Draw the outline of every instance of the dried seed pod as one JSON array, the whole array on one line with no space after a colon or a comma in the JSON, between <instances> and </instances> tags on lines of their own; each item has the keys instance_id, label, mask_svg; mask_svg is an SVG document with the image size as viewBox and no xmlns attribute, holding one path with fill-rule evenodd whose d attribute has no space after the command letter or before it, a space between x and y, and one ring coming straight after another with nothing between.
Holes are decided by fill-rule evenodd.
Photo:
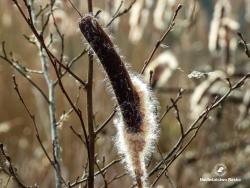
<instances>
[{"instance_id":1,"label":"dried seed pod","mask_svg":"<svg viewBox=\"0 0 250 188\"><path fill-rule=\"evenodd\" d=\"M104 68L107 74L119 106L119 110L114 123L118 130L117 136L115 140L119 153L123 155L125 160L126 166L131 175L134 179L139 187L147 187L147 176L145 164L147 159L152 152L158 133L158 126L156 114L156 102L148 86L144 83L142 78L138 75L130 74L127 69L118 53L116 52L115 47L109 37L104 31L95 18L89 15L81 19L79 26L81 31L95 52Z\"/></svg>"},{"instance_id":2,"label":"dried seed pod","mask_svg":"<svg viewBox=\"0 0 250 188\"><path fill-rule=\"evenodd\" d=\"M139 126L141 123L141 115L139 109L139 98L138 93L136 93L133 85L130 78L127 70L120 57L116 51L114 46L110 39L95 19L91 16L87 16L81 20L80 24L80 28L86 39L90 44L93 49L100 60L107 74L112 86L125 121L128 127L128 131L135 132L139 132Z\"/></svg>"}]
</instances>

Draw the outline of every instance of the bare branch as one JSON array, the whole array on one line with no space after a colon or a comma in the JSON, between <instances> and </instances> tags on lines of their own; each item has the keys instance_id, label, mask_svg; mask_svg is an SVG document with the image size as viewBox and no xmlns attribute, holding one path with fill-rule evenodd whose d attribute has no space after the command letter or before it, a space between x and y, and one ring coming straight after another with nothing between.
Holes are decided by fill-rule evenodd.
<instances>
[{"instance_id":1,"label":"bare branch","mask_svg":"<svg viewBox=\"0 0 250 188\"><path fill-rule=\"evenodd\" d=\"M148 58L144 63L141 73L142 74L143 74L146 68L151 61L156 51L167 36L172 30L175 24L175 20L179 12L182 7L183 6L179 4L176 9L171 21L167 30L157 42L154 48L150 54Z\"/></svg>"},{"instance_id":2,"label":"bare branch","mask_svg":"<svg viewBox=\"0 0 250 188\"><path fill-rule=\"evenodd\" d=\"M112 119L116 113L116 108L103 123L103 124L99 126L97 130L95 131L95 135L96 135L102 131L105 127Z\"/></svg>"},{"instance_id":3,"label":"bare branch","mask_svg":"<svg viewBox=\"0 0 250 188\"><path fill-rule=\"evenodd\" d=\"M13 177L15 181L18 185L18 187L23 188L29 188L32 186L28 186L23 183L23 181L22 181L17 173L17 170L13 165L10 157L5 153L3 144L1 142L0 145L0 167L4 167L2 168L7 171L5 172L12 177ZM2 163L3 161L3 165ZM37 187L36 185L35 187Z\"/></svg>"},{"instance_id":4,"label":"bare branch","mask_svg":"<svg viewBox=\"0 0 250 188\"><path fill-rule=\"evenodd\" d=\"M42 89L31 79L29 75L26 74L27 72L25 72L24 66L19 66L21 65L15 62L17 61L9 59L6 52L5 46L5 42L2 42L2 50L4 54L2 55L0 55L1 60L2 59L9 64L23 76L34 88L38 90L38 91L43 97L48 104L49 100L48 98ZM27 71L27 67L26 70Z\"/></svg>"},{"instance_id":5,"label":"bare branch","mask_svg":"<svg viewBox=\"0 0 250 188\"><path fill-rule=\"evenodd\" d=\"M240 38L243 43L245 50L245 52L248 58L250 58L250 51L249 51L247 43L243 37L243 35L239 32L237 32L237 34Z\"/></svg>"},{"instance_id":6,"label":"bare branch","mask_svg":"<svg viewBox=\"0 0 250 188\"><path fill-rule=\"evenodd\" d=\"M15 76L13 74L13 78L14 88L15 90L18 95L18 96L26 111L31 119L33 123L36 134L36 137L45 155L49 161L52 166L53 166L56 171L57 169L56 165L55 167L55 162L51 159L47 151L42 143L39 133L35 118L35 115L33 115L25 103L19 91ZM61 179L64 184L66 184L66 183L62 176L60 176Z\"/></svg>"},{"instance_id":7,"label":"bare branch","mask_svg":"<svg viewBox=\"0 0 250 188\"><path fill-rule=\"evenodd\" d=\"M120 17L130 11L130 10L133 6L136 1L137 0L133 0L129 6L127 8L120 12L118 11L120 10L123 3L123 1L121 1L121 3L118 8L116 12L114 14L112 18L106 26L107 27L109 27L113 22L113 21L119 17Z\"/></svg>"},{"instance_id":8,"label":"bare branch","mask_svg":"<svg viewBox=\"0 0 250 188\"><path fill-rule=\"evenodd\" d=\"M207 120L208 116L212 110L218 107L221 103L225 101L232 92L237 89L244 85L245 81L250 77L250 73L248 73L232 86L229 89L223 96L214 100L211 105L209 105L189 127L185 132L183 136L181 136L177 142L168 154L164 156L164 160L162 160L153 168L149 174L149 176L152 176L155 172L159 170L162 165L168 163L157 177L159 180L159 176L162 176L164 173L173 162L190 144L197 135L197 134L199 130L205 122ZM184 142L186 138L188 138L185 144L183 145ZM192 136L189 139L188 136Z\"/></svg>"}]
</instances>

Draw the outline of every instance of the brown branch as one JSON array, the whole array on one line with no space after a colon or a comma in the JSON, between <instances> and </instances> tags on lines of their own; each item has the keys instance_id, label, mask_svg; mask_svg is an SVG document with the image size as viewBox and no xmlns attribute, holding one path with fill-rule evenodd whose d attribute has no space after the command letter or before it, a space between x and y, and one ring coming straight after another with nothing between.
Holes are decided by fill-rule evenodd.
<instances>
[{"instance_id":1,"label":"brown branch","mask_svg":"<svg viewBox=\"0 0 250 188\"><path fill-rule=\"evenodd\" d=\"M102 173L101 168L98 163L95 157L95 165L96 165L98 169L101 173L100 173L104 182L104 188L107 188L108 184L108 183L105 176L105 172L103 172Z\"/></svg>"},{"instance_id":2,"label":"brown branch","mask_svg":"<svg viewBox=\"0 0 250 188\"><path fill-rule=\"evenodd\" d=\"M12 0L17 7L22 16L30 28L37 39L41 45L41 46L45 51L47 53L48 57L52 64L55 70L56 69L57 69L56 65L58 65L62 67L65 70L73 77L78 81L85 87L86 85L86 83L74 73L65 65L56 58L53 54L48 48L45 43L43 36L38 32L33 23L33 21L31 12L32 12L30 7L25 0L24 0L26 7L28 11L29 17L27 17L21 7L17 1L18 0Z\"/></svg>"},{"instance_id":3,"label":"brown branch","mask_svg":"<svg viewBox=\"0 0 250 188\"><path fill-rule=\"evenodd\" d=\"M149 176L151 176L156 172L159 170L162 165L168 163L157 177L159 180L158 176L162 176L169 166L174 162L176 158L178 158L180 154L182 154L194 139L196 137L199 130L206 121L210 112L216 108L227 99L230 94L235 90L243 86L246 80L250 77L250 73L246 74L246 75L233 85L229 87L228 91L221 97L215 99L212 104L207 107L199 116L189 127L185 132L183 136L181 136L177 142L171 150L164 158L164 160L162 160L153 168L149 174ZM183 144L186 138L187 140L186 142L183 146Z\"/></svg>"},{"instance_id":4,"label":"brown branch","mask_svg":"<svg viewBox=\"0 0 250 188\"><path fill-rule=\"evenodd\" d=\"M63 72L62 73L60 77L61 79L68 73L68 69L70 69L75 63L76 62L84 55L88 52L88 49L84 49L81 53L80 51L80 54L79 54L75 57L66 65L67 69ZM53 84L55 85L58 84L58 78Z\"/></svg>"},{"instance_id":5,"label":"brown branch","mask_svg":"<svg viewBox=\"0 0 250 188\"><path fill-rule=\"evenodd\" d=\"M93 53L91 49L89 51L88 57L89 61L88 74L88 79L86 88L87 92L87 110L88 130L89 135L88 140L88 180L87 182L88 188L94 188L94 178L95 168L94 170L95 162L95 136L93 120L93 74ZM92 0L88 0L88 10L89 14L93 15L93 7Z\"/></svg>"},{"instance_id":6,"label":"brown branch","mask_svg":"<svg viewBox=\"0 0 250 188\"><path fill-rule=\"evenodd\" d=\"M134 1L132 2L131 3L127 8L120 12L119 11L121 7L123 1L121 1L121 3L117 10L110 21L109 22L106 26L107 27L109 27L113 22L113 21L119 17L120 17L125 14L128 13L133 6L135 4L136 0L132 0Z\"/></svg>"},{"instance_id":7,"label":"brown branch","mask_svg":"<svg viewBox=\"0 0 250 188\"><path fill-rule=\"evenodd\" d=\"M182 7L183 6L179 4L176 9L174 14L172 18L168 28L167 30L157 42L154 48L150 54L148 58L144 63L141 73L142 74L143 74L147 66L148 66L152 59L156 51L167 36L172 30L175 24L175 20L179 12Z\"/></svg>"},{"instance_id":8,"label":"brown branch","mask_svg":"<svg viewBox=\"0 0 250 188\"><path fill-rule=\"evenodd\" d=\"M18 2L15 0L13 0L19 11L30 28L38 41L43 49L44 49L51 63L52 64L56 74L60 88L62 92L77 115L80 121L84 134L86 142L87 144L88 142L87 137L87 132L85 128L81 110L76 107L65 89L63 84L61 80L61 74L58 72L57 65L61 66L66 70L68 71L71 76L72 76L78 81L85 87L86 85L87 84L76 75L65 65L57 59L47 47L44 40L43 36L37 31L33 23L31 8L30 7L25 0L24 1L25 4L28 11L29 17L26 16ZM88 148L88 143L87 145Z\"/></svg>"},{"instance_id":9,"label":"brown branch","mask_svg":"<svg viewBox=\"0 0 250 188\"><path fill-rule=\"evenodd\" d=\"M248 58L250 58L250 51L249 51L247 43L243 37L243 35L239 32L237 32L238 37L239 36L242 41L244 46L244 50Z\"/></svg>"},{"instance_id":10,"label":"brown branch","mask_svg":"<svg viewBox=\"0 0 250 188\"><path fill-rule=\"evenodd\" d=\"M89 167L88 182L88 188L93 188L94 186L94 175L95 149L95 136L93 120L93 98L92 94L93 88L93 53L90 49L89 54L89 63L88 76L88 80L86 89L87 95L87 109L88 127L89 138L88 163Z\"/></svg>"},{"instance_id":11,"label":"brown branch","mask_svg":"<svg viewBox=\"0 0 250 188\"><path fill-rule=\"evenodd\" d=\"M171 101L173 106L175 110L176 116L176 118L180 127L181 133L182 138L184 136L184 132L183 123L181 122L179 109L175 101L175 99L174 101L171 97Z\"/></svg>"},{"instance_id":12,"label":"brown branch","mask_svg":"<svg viewBox=\"0 0 250 188\"><path fill-rule=\"evenodd\" d=\"M96 176L106 171L114 165L122 161L120 160L122 159L118 159L114 160L101 169L100 171L96 172L94 176ZM70 187L74 187L80 184L82 184L82 183L87 181L88 180L87 178L83 178L83 179L78 180L72 183L69 183L68 186Z\"/></svg>"},{"instance_id":13,"label":"brown branch","mask_svg":"<svg viewBox=\"0 0 250 188\"><path fill-rule=\"evenodd\" d=\"M161 122L167 114L173 107L174 109L175 104L176 106L178 102L182 97L182 95L185 90L183 89L178 89L178 93L176 99L172 100L171 99L172 105L166 107L166 109L162 116L161 115L160 122Z\"/></svg>"},{"instance_id":14,"label":"brown branch","mask_svg":"<svg viewBox=\"0 0 250 188\"><path fill-rule=\"evenodd\" d=\"M61 75L58 71L57 69L57 65L59 65L63 67L66 70L78 81L85 87L86 85L87 84L83 81L76 75L66 66L55 57L47 47L45 43L42 35L40 35L36 29L33 24L33 20L32 19L30 6L28 5L26 1L25 2L26 7L28 10L29 17L26 16L18 2L15 0L13 0L19 11L23 17L35 36L41 45L41 46L45 51L47 53L48 57L52 64L56 73L56 77L57 75L59 85L64 95L67 99L71 106L73 108L79 119L85 135L86 143L89 143L88 142L87 137L87 133L85 129L84 123L82 118L82 114L80 110L75 107L73 103L65 89L61 80ZM88 144L87 144L87 148L88 146Z\"/></svg>"},{"instance_id":15,"label":"brown branch","mask_svg":"<svg viewBox=\"0 0 250 188\"><path fill-rule=\"evenodd\" d=\"M18 85L16 81L15 75L13 75L12 79L13 77L14 88L18 96L26 111L31 119L32 120L36 135L37 141L38 139L39 144L48 160L49 160L50 164L54 167L55 171L56 169L57 171L56 162L51 159L47 151L42 143L36 122L35 117L35 115L33 115L27 106L22 97L19 90ZM66 183L62 176L60 177L62 181L66 186Z\"/></svg>"},{"instance_id":16,"label":"brown branch","mask_svg":"<svg viewBox=\"0 0 250 188\"><path fill-rule=\"evenodd\" d=\"M72 129L73 134L75 134L80 140L85 146L86 144L86 143L82 137L82 135L77 132L73 127L74 126L70 126L71 131Z\"/></svg>"},{"instance_id":17,"label":"brown branch","mask_svg":"<svg viewBox=\"0 0 250 188\"><path fill-rule=\"evenodd\" d=\"M23 181L22 181L17 173L17 170L13 165L10 157L5 153L3 144L1 142L0 144L0 168L1 166L4 170L8 171L6 173L14 178L14 181L17 183L18 187L23 188L29 188L32 186L28 186L23 183ZM2 160L4 164L2 167ZM37 187L36 185L35 187Z\"/></svg>"},{"instance_id":18,"label":"brown branch","mask_svg":"<svg viewBox=\"0 0 250 188\"><path fill-rule=\"evenodd\" d=\"M30 77L31 76L29 76L25 73L24 66L19 65L21 64L16 63L17 61L18 60L11 59L8 57L6 51L5 46L5 42L2 42L2 47L3 55L0 55L0 58L4 60L6 62L16 70L17 70L19 74L20 74L39 92L47 103L49 103L49 100L47 96L44 92Z\"/></svg>"},{"instance_id":19,"label":"brown branch","mask_svg":"<svg viewBox=\"0 0 250 188\"><path fill-rule=\"evenodd\" d=\"M108 185L119 179L122 179L120 178L124 177L128 175L127 171L126 173L118 174L120 175L115 175L108 183Z\"/></svg>"},{"instance_id":20,"label":"brown branch","mask_svg":"<svg viewBox=\"0 0 250 188\"><path fill-rule=\"evenodd\" d=\"M95 135L96 135L101 132L112 119L116 113L116 108L103 123L103 124L99 126L97 130L95 131Z\"/></svg>"}]
</instances>

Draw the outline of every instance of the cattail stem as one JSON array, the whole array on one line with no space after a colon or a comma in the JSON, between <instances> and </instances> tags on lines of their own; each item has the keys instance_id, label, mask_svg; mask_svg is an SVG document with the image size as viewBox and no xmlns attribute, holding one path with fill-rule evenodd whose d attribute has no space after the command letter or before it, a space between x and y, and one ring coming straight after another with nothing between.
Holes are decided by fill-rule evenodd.
<instances>
[{"instance_id":1,"label":"cattail stem","mask_svg":"<svg viewBox=\"0 0 250 188\"><path fill-rule=\"evenodd\" d=\"M139 109L140 103L139 96L134 87L129 76L129 74L125 66L117 52L116 52L114 44L111 41L109 37L98 23L93 16L89 15L83 18L82 18L79 24L80 29L84 36L91 46L100 60L108 76L112 86L119 105L123 116L123 118L126 124L127 131L130 132L136 133L140 131L140 127L142 120L141 114Z\"/></svg>"}]
</instances>

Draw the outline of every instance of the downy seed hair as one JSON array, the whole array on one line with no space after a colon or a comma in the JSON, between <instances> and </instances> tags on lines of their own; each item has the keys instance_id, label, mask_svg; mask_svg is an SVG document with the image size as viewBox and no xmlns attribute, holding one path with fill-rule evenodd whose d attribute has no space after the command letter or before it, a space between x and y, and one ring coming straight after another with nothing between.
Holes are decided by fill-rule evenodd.
<instances>
[{"instance_id":1,"label":"downy seed hair","mask_svg":"<svg viewBox=\"0 0 250 188\"><path fill-rule=\"evenodd\" d=\"M94 17L88 15L81 19L79 25L80 29L86 39L98 57L108 77L118 104L118 111L117 116L114 121L114 123L118 131L115 140L119 153L124 157L124 161L127 169L139 188L147 188L147 183L146 162L153 150L158 134L158 123L156 113L156 101L151 91L140 76L136 74L129 73L121 58L116 51L115 46Z\"/></svg>"}]
</instances>

